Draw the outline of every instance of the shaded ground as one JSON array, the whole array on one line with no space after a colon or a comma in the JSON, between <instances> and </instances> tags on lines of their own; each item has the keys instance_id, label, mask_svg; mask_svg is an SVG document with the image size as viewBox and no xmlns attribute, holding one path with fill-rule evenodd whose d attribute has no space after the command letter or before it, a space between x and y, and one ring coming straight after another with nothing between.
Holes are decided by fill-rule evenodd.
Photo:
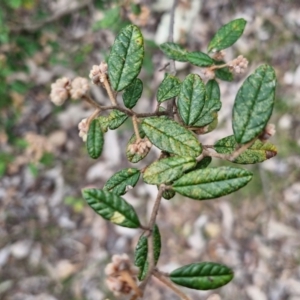
<instances>
[{"instance_id":1,"label":"shaded ground","mask_svg":"<svg viewBox=\"0 0 300 300\"><path fill-rule=\"evenodd\" d=\"M119 130L107 132L104 153L98 161L89 160L77 130L78 121L90 114L90 108L83 103L70 101L61 108L53 107L48 98L50 83L59 76L87 76L90 68L105 58L116 33L125 21L103 24L108 12L90 2L85 7L37 29L28 28L24 31L15 24L18 16L27 24L38 24L33 11L14 10L7 24L14 34L37 42L34 51L17 41L8 47L4 42L0 47L1 59L5 56L10 64L18 67L8 77L9 100L12 104L1 109L1 122L7 133L1 131L0 139L4 169L0 185L0 298L5 300L100 299L114 299L105 286L103 270L113 253L132 253L139 236L139 231L117 227L106 222L94 213L82 200L80 190L87 185L101 186L116 170L133 165L126 161L125 146L132 133L131 124L126 122ZM181 1L175 20L175 39L191 50L204 50L213 33L223 24L234 18L244 17L248 22L244 35L236 45L227 51L227 60L241 53L250 60L249 72L264 61L274 66L278 77L278 86L275 110L272 121L277 126L277 133L271 141L278 146L278 156L262 164L248 167L256 174L250 185L233 195L216 200L199 202L178 197L163 203L158 218L163 244L159 267L166 272L178 266L196 261L209 260L227 264L235 270L235 279L228 286L215 291L222 299L271 300L300 300L300 240L299 236L300 218L300 156L300 125L298 116L300 109L300 4L295 1ZM141 20L133 20L142 24L148 52L141 76L145 83L143 97L136 110L153 111L155 104L155 91L164 74L159 70L168 61L152 41L160 43L166 40L168 23L165 14L168 10L168 1L144 1L150 12ZM209 144L232 133L230 118L235 94L245 76L237 77L233 83L221 83L223 108L220 114L217 130L202 137L205 144ZM151 210L157 187L140 185L125 196L143 219ZM153 279L144 299L179 299L176 295ZM41 3L49 16L66 7L63 0L51 4ZM180 63L176 66L181 79L189 72L199 72L199 69ZM29 53L19 60L11 54L14 48L23 46ZM94 88L92 94L102 104L109 102L102 90ZM189 292L192 299L206 299L212 292ZM128 9L121 9L122 21L128 17ZM154 149L148 157L149 161L158 155ZM52 154L38 153L43 148Z\"/></svg>"}]
</instances>

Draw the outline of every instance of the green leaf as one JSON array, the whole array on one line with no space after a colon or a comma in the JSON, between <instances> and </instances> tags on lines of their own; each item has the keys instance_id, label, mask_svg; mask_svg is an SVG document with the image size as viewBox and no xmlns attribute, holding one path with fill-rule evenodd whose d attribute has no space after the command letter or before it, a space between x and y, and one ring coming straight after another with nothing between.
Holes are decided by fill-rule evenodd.
<instances>
[{"instance_id":1,"label":"green leaf","mask_svg":"<svg viewBox=\"0 0 300 300\"><path fill-rule=\"evenodd\" d=\"M17 9L21 7L22 5L22 0L7 0L5 1L7 5L13 9Z\"/></svg>"},{"instance_id":2,"label":"green leaf","mask_svg":"<svg viewBox=\"0 0 300 300\"><path fill-rule=\"evenodd\" d=\"M230 70L229 67L222 67L224 68L216 69L215 72L216 77L224 81L228 81L229 82L233 81L233 74ZM217 65L223 64L226 62L222 61L215 61L216 66Z\"/></svg>"},{"instance_id":3,"label":"green leaf","mask_svg":"<svg viewBox=\"0 0 300 300\"><path fill-rule=\"evenodd\" d=\"M211 262L203 262L201 263L195 263L181 267L175 270L170 273L170 279L176 284L193 289L202 290L206 290L215 289L220 287L228 283L233 279L234 275L233 271L229 268L227 266Z\"/></svg>"},{"instance_id":4,"label":"green leaf","mask_svg":"<svg viewBox=\"0 0 300 300\"><path fill-rule=\"evenodd\" d=\"M216 80L209 80L206 85L206 97L204 105L200 115L196 122L192 125L195 127L202 127L207 125L214 121L216 117L216 112L220 110L222 106L222 104L220 100L220 91L219 86Z\"/></svg>"},{"instance_id":5,"label":"green leaf","mask_svg":"<svg viewBox=\"0 0 300 300\"><path fill-rule=\"evenodd\" d=\"M183 173L192 168L196 165L196 160L192 157L169 157L155 162L148 166L143 174L143 179L145 183L157 185L164 183L170 182L175 180L182 176Z\"/></svg>"},{"instance_id":6,"label":"green leaf","mask_svg":"<svg viewBox=\"0 0 300 300\"><path fill-rule=\"evenodd\" d=\"M129 25L122 29L117 37L112 47L108 60L108 72L110 81L112 86L115 91L121 91L133 82L133 81L138 75L141 69L143 61L144 53L143 37L141 31L137 26L133 25Z\"/></svg>"},{"instance_id":7,"label":"green leaf","mask_svg":"<svg viewBox=\"0 0 300 300\"><path fill-rule=\"evenodd\" d=\"M273 110L275 94L276 78L273 68L265 64L258 67L253 74L247 78L237 93L233 109L233 130L236 141L241 144L245 144L260 134L267 124L269 120Z\"/></svg>"},{"instance_id":8,"label":"green leaf","mask_svg":"<svg viewBox=\"0 0 300 300\"><path fill-rule=\"evenodd\" d=\"M164 192L163 190L162 196L164 199L169 200L175 196L176 192L172 190L165 190Z\"/></svg>"},{"instance_id":9,"label":"green leaf","mask_svg":"<svg viewBox=\"0 0 300 300\"><path fill-rule=\"evenodd\" d=\"M202 148L199 142L196 138L193 133L183 127L176 122L172 120L165 118L153 117L145 118L142 123L142 128L149 139L155 146L164 151L182 156L187 156L196 157L202 152Z\"/></svg>"},{"instance_id":10,"label":"green leaf","mask_svg":"<svg viewBox=\"0 0 300 300\"><path fill-rule=\"evenodd\" d=\"M119 127L125 122L128 117L126 114L118 110L112 110L108 118L109 122L108 125L109 129L113 130L118 128Z\"/></svg>"},{"instance_id":11,"label":"green leaf","mask_svg":"<svg viewBox=\"0 0 300 300\"><path fill-rule=\"evenodd\" d=\"M197 120L201 114L201 112L205 103L205 99L206 95L205 86L202 80L199 75L193 74L189 74L184 80L181 86L181 88L177 103L179 113L184 123L188 125L193 125Z\"/></svg>"},{"instance_id":12,"label":"green leaf","mask_svg":"<svg viewBox=\"0 0 300 300\"><path fill-rule=\"evenodd\" d=\"M101 155L103 149L104 141L104 136L99 123L97 119L94 119L90 124L88 132L86 145L88 153L91 158L96 159Z\"/></svg>"},{"instance_id":13,"label":"green leaf","mask_svg":"<svg viewBox=\"0 0 300 300\"><path fill-rule=\"evenodd\" d=\"M184 62L188 61L187 60L186 56L188 52L182 47L178 44L170 42L167 42L160 45L160 48L167 57L174 60Z\"/></svg>"},{"instance_id":14,"label":"green leaf","mask_svg":"<svg viewBox=\"0 0 300 300\"><path fill-rule=\"evenodd\" d=\"M128 86L122 96L123 100L125 106L130 109L134 107L140 98L142 94L143 88L143 82L138 78L136 78L133 82L133 83Z\"/></svg>"},{"instance_id":15,"label":"green leaf","mask_svg":"<svg viewBox=\"0 0 300 300\"><path fill-rule=\"evenodd\" d=\"M123 198L113 193L107 191L96 189L83 189L82 192L83 196L91 208L105 219L111 221L111 222L120 226L132 228L139 228L140 224L138 217L135 211L131 205L126 202Z\"/></svg>"},{"instance_id":16,"label":"green leaf","mask_svg":"<svg viewBox=\"0 0 300 300\"><path fill-rule=\"evenodd\" d=\"M210 163L211 163L212 159L211 157L207 156L208 157L204 157L201 161L197 162L196 166L194 166L196 167L192 169L194 170L203 169L207 168Z\"/></svg>"},{"instance_id":17,"label":"green leaf","mask_svg":"<svg viewBox=\"0 0 300 300\"><path fill-rule=\"evenodd\" d=\"M186 59L192 64L201 67L206 67L210 66L214 64L214 60L211 57L204 53L199 51L194 51L196 52L190 52L186 54Z\"/></svg>"},{"instance_id":18,"label":"green leaf","mask_svg":"<svg viewBox=\"0 0 300 300\"><path fill-rule=\"evenodd\" d=\"M133 163L136 163L143 159L145 157L146 157L150 150L150 148L147 153L146 151L144 154L134 153L134 154L130 152L129 147L131 145L135 143L136 143L136 136L137 135L133 134L129 141L128 140L126 151L126 155L129 161ZM141 138L143 139L145 136L145 132L142 130L140 130L139 133Z\"/></svg>"},{"instance_id":19,"label":"green leaf","mask_svg":"<svg viewBox=\"0 0 300 300\"><path fill-rule=\"evenodd\" d=\"M167 100L177 96L179 94L180 90L181 83L179 79L175 76L168 74L161 83L158 88L157 95L157 99L159 103L160 103Z\"/></svg>"},{"instance_id":20,"label":"green leaf","mask_svg":"<svg viewBox=\"0 0 300 300\"><path fill-rule=\"evenodd\" d=\"M146 277L148 270L149 263L148 262L148 243L147 239L148 238L143 235L142 235L139 240L135 250L135 263L134 263L139 269L138 279L141 281ZM161 245L161 239L159 229L157 225L155 225L153 231L153 238L154 256L155 266L157 263L160 255Z\"/></svg>"},{"instance_id":21,"label":"green leaf","mask_svg":"<svg viewBox=\"0 0 300 300\"><path fill-rule=\"evenodd\" d=\"M216 33L211 41L208 46L208 52L213 51L211 50L218 51L228 48L229 47L235 43L240 37L242 35L247 22L244 19L240 18L242 19L237 19L230 22L222 26Z\"/></svg>"},{"instance_id":22,"label":"green leaf","mask_svg":"<svg viewBox=\"0 0 300 300\"><path fill-rule=\"evenodd\" d=\"M99 116L97 119L101 128L101 129L103 132L104 133L108 131L108 126L110 121L109 117L103 116Z\"/></svg>"},{"instance_id":23,"label":"green leaf","mask_svg":"<svg viewBox=\"0 0 300 300\"><path fill-rule=\"evenodd\" d=\"M126 189L129 187L134 187L138 181L140 176L140 172L138 169L132 168L126 168L116 173L110 178L108 180L105 185L104 184L103 190L111 192L118 195L122 195L126 193L127 191Z\"/></svg>"},{"instance_id":24,"label":"green leaf","mask_svg":"<svg viewBox=\"0 0 300 300\"><path fill-rule=\"evenodd\" d=\"M173 190L185 196L189 197L193 199L200 200L211 199L223 196L231 193L241 188L247 184L252 178L252 173L247 170L237 168L225 167L221 167L217 168L209 168L192 171L186 174L173 183Z\"/></svg>"},{"instance_id":25,"label":"green leaf","mask_svg":"<svg viewBox=\"0 0 300 300\"><path fill-rule=\"evenodd\" d=\"M218 123L218 113L214 112L213 111L212 116L214 116L214 117L213 121L205 126L201 127L199 127L199 129L193 131L197 134L200 135L206 134L212 131L217 127Z\"/></svg>"},{"instance_id":26,"label":"green leaf","mask_svg":"<svg viewBox=\"0 0 300 300\"><path fill-rule=\"evenodd\" d=\"M240 164L253 164L262 162L273 157L277 154L277 150L275 146L268 142L264 143L257 139L251 146L236 158L233 162ZM214 149L219 153L226 154L231 154L234 152L238 145L235 140L234 136L229 136L220 140L214 145Z\"/></svg>"}]
</instances>

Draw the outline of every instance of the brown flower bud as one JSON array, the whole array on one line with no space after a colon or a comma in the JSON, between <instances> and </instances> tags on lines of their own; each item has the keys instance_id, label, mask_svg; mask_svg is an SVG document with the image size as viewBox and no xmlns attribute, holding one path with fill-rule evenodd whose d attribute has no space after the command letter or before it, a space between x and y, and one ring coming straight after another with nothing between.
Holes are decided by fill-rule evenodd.
<instances>
[{"instance_id":1,"label":"brown flower bud","mask_svg":"<svg viewBox=\"0 0 300 300\"><path fill-rule=\"evenodd\" d=\"M274 135L275 135L276 131L275 126L274 124L267 124L267 125L263 131L259 136L259 139L263 142L267 141L268 139Z\"/></svg>"},{"instance_id":2,"label":"brown flower bud","mask_svg":"<svg viewBox=\"0 0 300 300\"><path fill-rule=\"evenodd\" d=\"M50 98L52 102L56 105L61 106L67 99L69 97L70 81L68 78L64 77L63 78L57 79L56 82L51 84L51 89Z\"/></svg>"},{"instance_id":3,"label":"brown flower bud","mask_svg":"<svg viewBox=\"0 0 300 300\"><path fill-rule=\"evenodd\" d=\"M241 55L238 56L238 57L227 64L231 71L236 72L234 73L240 74L244 72L248 65L248 60Z\"/></svg>"},{"instance_id":4,"label":"brown flower bud","mask_svg":"<svg viewBox=\"0 0 300 300\"><path fill-rule=\"evenodd\" d=\"M88 80L86 78L78 77L77 77L72 81L71 86L70 92L72 100L73 99L79 99L83 96L88 92L89 88Z\"/></svg>"},{"instance_id":5,"label":"brown flower bud","mask_svg":"<svg viewBox=\"0 0 300 300\"><path fill-rule=\"evenodd\" d=\"M81 121L78 125L79 132L79 136L81 137L84 142L86 142L87 138L88 129L89 129L88 123L88 119L86 118L82 120Z\"/></svg>"},{"instance_id":6,"label":"brown flower bud","mask_svg":"<svg viewBox=\"0 0 300 300\"><path fill-rule=\"evenodd\" d=\"M108 68L108 66L105 62L101 62L100 65L95 65L93 66L91 71L90 72L89 77L95 85L96 84L103 83L105 79Z\"/></svg>"}]
</instances>

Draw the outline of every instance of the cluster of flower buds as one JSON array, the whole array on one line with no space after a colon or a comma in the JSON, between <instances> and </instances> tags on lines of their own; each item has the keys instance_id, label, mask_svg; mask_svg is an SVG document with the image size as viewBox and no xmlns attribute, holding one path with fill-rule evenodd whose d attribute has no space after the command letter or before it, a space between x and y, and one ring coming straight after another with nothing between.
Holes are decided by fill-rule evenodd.
<instances>
[{"instance_id":1,"label":"cluster of flower buds","mask_svg":"<svg viewBox=\"0 0 300 300\"><path fill-rule=\"evenodd\" d=\"M276 133L275 125L273 124L267 124L267 125L261 134L260 133L259 140L261 140L263 142L265 142Z\"/></svg>"},{"instance_id":2,"label":"cluster of flower buds","mask_svg":"<svg viewBox=\"0 0 300 300\"><path fill-rule=\"evenodd\" d=\"M53 103L58 106L60 106L67 100L69 96L69 92L71 85L70 86L70 81L68 78L64 77L63 78L57 79L56 82L51 84L51 89L50 98Z\"/></svg>"},{"instance_id":3,"label":"cluster of flower buds","mask_svg":"<svg viewBox=\"0 0 300 300\"><path fill-rule=\"evenodd\" d=\"M215 74L214 70L213 70L210 68L204 68L202 72L203 72L203 76L209 80L213 79L215 78Z\"/></svg>"},{"instance_id":4,"label":"cluster of flower buds","mask_svg":"<svg viewBox=\"0 0 300 300\"><path fill-rule=\"evenodd\" d=\"M151 142L146 138L138 140L136 143L135 143L128 146L128 150L133 154L137 154L142 155L148 153L152 146Z\"/></svg>"},{"instance_id":5,"label":"cluster of flower buds","mask_svg":"<svg viewBox=\"0 0 300 300\"><path fill-rule=\"evenodd\" d=\"M71 98L74 99L79 99L85 95L86 95L89 89L89 84L87 79L82 77L77 77L72 81L70 90Z\"/></svg>"},{"instance_id":6,"label":"cluster of flower buds","mask_svg":"<svg viewBox=\"0 0 300 300\"><path fill-rule=\"evenodd\" d=\"M133 291L136 295L140 293L137 286L137 281L136 277L140 269L132 265L127 254L123 254L121 255L114 255L112 258L112 262L107 265L105 269L105 273L107 277L106 281L107 285L112 292L117 297L123 294L129 294Z\"/></svg>"},{"instance_id":7,"label":"cluster of flower buds","mask_svg":"<svg viewBox=\"0 0 300 300\"><path fill-rule=\"evenodd\" d=\"M241 55L238 56L238 57L227 64L231 71L235 72L235 73L239 74L244 72L248 65L248 60Z\"/></svg>"},{"instance_id":8,"label":"cluster of flower buds","mask_svg":"<svg viewBox=\"0 0 300 300\"><path fill-rule=\"evenodd\" d=\"M223 61L225 56L225 52L224 50L220 50L222 51L215 52L213 56L213 59L219 61Z\"/></svg>"},{"instance_id":9,"label":"cluster of flower buds","mask_svg":"<svg viewBox=\"0 0 300 300\"><path fill-rule=\"evenodd\" d=\"M91 70L89 76L89 77L95 85L96 84L103 83L105 80L107 75L106 74L108 69L108 65L104 62L101 62L100 65L94 65Z\"/></svg>"},{"instance_id":10,"label":"cluster of flower buds","mask_svg":"<svg viewBox=\"0 0 300 300\"><path fill-rule=\"evenodd\" d=\"M88 92L89 88L88 80L86 78L78 77L77 77L71 82L68 78L65 77L57 79L55 83L51 84L51 89L50 98L52 102L56 105L60 106L70 97L73 99L79 99L83 96Z\"/></svg>"},{"instance_id":11,"label":"cluster of flower buds","mask_svg":"<svg viewBox=\"0 0 300 300\"><path fill-rule=\"evenodd\" d=\"M83 118L79 124L78 123L79 137L81 137L84 142L86 142L87 138L88 129L89 129L88 119L86 117L84 120Z\"/></svg>"}]
</instances>

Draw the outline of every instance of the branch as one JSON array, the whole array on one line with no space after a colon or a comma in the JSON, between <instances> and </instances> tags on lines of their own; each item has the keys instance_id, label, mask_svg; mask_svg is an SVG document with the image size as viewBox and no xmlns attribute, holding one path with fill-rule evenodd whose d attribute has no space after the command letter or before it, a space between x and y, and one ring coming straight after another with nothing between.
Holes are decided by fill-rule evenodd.
<instances>
[{"instance_id":1,"label":"branch","mask_svg":"<svg viewBox=\"0 0 300 300\"><path fill-rule=\"evenodd\" d=\"M165 190L165 186L163 183L159 188L158 192L152 211L148 227L148 234L147 238L148 244L148 260L149 264L148 268L148 272L145 278L139 287L142 291L144 290L152 274L155 267L154 251L153 238L153 228L155 224L156 219L160 205L163 191Z\"/></svg>"},{"instance_id":2,"label":"branch","mask_svg":"<svg viewBox=\"0 0 300 300\"><path fill-rule=\"evenodd\" d=\"M18 32L22 31L33 32L39 29L49 23L51 23L69 14L71 14L91 4L93 0L84 0L72 7L68 6L65 10L59 10L51 16L47 18L41 22L34 24L25 23L15 27L11 27L10 30L12 32Z\"/></svg>"},{"instance_id":3,"label":"branch","mask_svg":"<svg viewBox=\"0 0 300 300\"><path fill-rule=\"evenodd\" d=\"M166 275L157 270L154 270L153 273L154 276L167 286L178 295L181 299L186 300L190 300L187 295L186 295L179 289L168 279L164 276Z\"/></svg>"}]
</instances>

